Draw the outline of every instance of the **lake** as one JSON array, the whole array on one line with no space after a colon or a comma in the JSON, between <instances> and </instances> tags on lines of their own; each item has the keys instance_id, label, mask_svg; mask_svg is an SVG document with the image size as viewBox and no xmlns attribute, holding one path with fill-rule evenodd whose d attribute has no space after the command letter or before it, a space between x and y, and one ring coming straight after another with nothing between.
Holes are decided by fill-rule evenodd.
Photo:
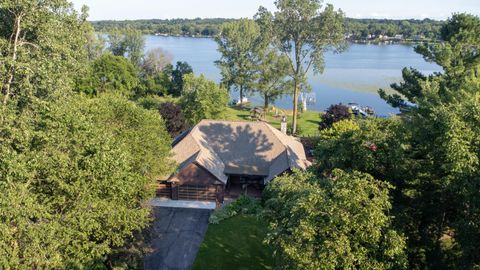
<instances>
[{"instance_id":1,"label":"lake","mask_svg":"<svg viewBox=\"0 0 480 270\"><path fill-rule=\"evenodd\" d=\"M385 116L399 112L387 104L376 94L379 88L390 90L389 84L401 81L401 70L405 67L414 67L425 73L432 73L441 70L437 65L426 62L420 55L415 53L412 46L404 45L393 45L351 44L347 51L340 54L326 53L325 58L326 67L323 74L319 75L309 74L309 82L312 88L312 94L316 99L316 103L308 106L308 110L323 111L332 104L355 102L363 106L372 106L377 114ZM220 82L220 72L213 63L221 57L216 49L217 45L213 39L205 38L173 37L152 36L148 35L146 39L146 50L159 47L163 48L173 55L175 61L185 61L189 63L196 74L203 74L208 78ZM286 96L275 102L275 106L282 108L291 109L292 105L292 100L290 96ZM251 101L256 104L262 104L262 100L257 97L250 97ZM238 97L238 93L233 92L231 97Z\"/></svg>"}]
</instances>

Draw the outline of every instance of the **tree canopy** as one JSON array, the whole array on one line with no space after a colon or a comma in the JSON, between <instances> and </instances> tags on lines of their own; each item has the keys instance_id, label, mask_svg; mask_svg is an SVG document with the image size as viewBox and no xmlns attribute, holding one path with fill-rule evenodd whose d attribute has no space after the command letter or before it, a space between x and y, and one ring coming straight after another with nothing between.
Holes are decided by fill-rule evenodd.
<instances>
[{"instance_id":1,"label":"tree canopy","mask_svg":"<svg viewBox=\"0 0 480 270\"><path fill-rule=\"evenodd\" d=\"M266 189L266 216L270 224L270 230L266 241L273 248L279 269L406 269L407 263L405 252L405 239L392 228L392 217L387 213L391 207L388 193L389 187L387 183L376 180L370 175L357 172L348 173L340 170L334 170L329 177L317 177L310 173L303 173L295 172L291 175L277 177Z\"/></svg>"},{"instance_id":2,"label":"tree canopy","mask_svg":"<svg viewBox=\"0 0 480 270\"><path fill-rule=\"evenodd\" d=\"M122 56L117 56L110 54L104 54L93 62L90 67L88 76L79 79L77 87L79 91L93 95L105 92L115 92L120 93L126 96L132 96L136 90L140 85L139 75L138 71L132 63Z\"/></svg>"},{"instance_id":3,"label":"tree canopy","mask_svg":"<svg viewBox=\"0 0 480 270\"><path fill-rule=\"evenodd\" d=\"M183 110L185 117L190 125L194 125L203 119L218 119L222 117L227 105L229 95L226 89L212 81L206 79L203 74L196 78L194 74L188 74L184 76L184 85L183 94L180 100L180 104Z\"/></svg>"},{"instance_id":4,"label":"tree canopy","mask_svg":"<svg viewBox=\"0 0 480 270\"><path fill-rule=\"evenodd\" d=\"M218 45L218 50L221 54L221 59L214 63L220 68L222 79L222 83L228 88L233 87L239 91L239 101L243 102L244 96L253 90L256 78L255 68L257 61L257 56L256 52L259 48L260 29L253 20L243 19L238 21L224 24L221 28L220 35L215 38Z\"/></svg>"},{"instance_id":5,"label":"tree canopy","mask_svg":"<svg viewBox=\"0 0 480 270\"><path fill-rule=\"evenodd\" d=\"M0 156L0 189L3 195L0 201L0 228L0 268L26 269L31 268L90 268L102 263L105 255L111 252L113 248L123 245L125 239L148 224L149 211L141 205L153 194L154 177L171 171L172 167L166 158L169 154L169 137L159 116L155 112L142 109L121 97L110 95L103 95L93 99L77 96L51 103L36 111L37 118L33 118L28 114L17 115L10 110L0 128L1 139Z\"/></svg>"},{"instance_id":6,"label":"tree canopy","mask_svg":"<svg viewBox=\"0 0 480 270\"><path fill-rule=\"evenodd\" d=\"M85 7L82 14L78 14L71 3L65 0L56 0L36 1L32 0L16 1L5 0L0 2L0 56L0 86L3 105L7 104L12 98L16 101L24 100L18 105L27 105L32 98L52 99L63 95L74 85L74 77L83 74L87 57L85 46L88 37L91 33L91 28L86 20L87 16Z\"/></svg>"},{"instance_id":7,"label":"tree canopy","mask_svg":"<svg viewBox=\"0 0 480 270\"><path fill-rule=\"evenodd\" d=\"M426 59L438 63L444 72L427 76L413 69L404 69L404 82L394 87L400 94L388 96L381 92L382 96L393 105L408 105L409 110L404 112L401 118L360 120L356 128L339 128L335 124L332 128L324 130L316 152L318 169L323 172L337 168L357 170L371 174L376 178L390 182L394 187L392 212L396 217L394 225L407 236L408 256L411 268L454 268L471 269L479 266L478 254L480 234L478 194L480 159L479 143L480 130L479 99L480 87L477 42L480 18L464 14L455 14L442 29L443 42L436 44L421 45L417 49Z\"/></svg>"}]
</instances>

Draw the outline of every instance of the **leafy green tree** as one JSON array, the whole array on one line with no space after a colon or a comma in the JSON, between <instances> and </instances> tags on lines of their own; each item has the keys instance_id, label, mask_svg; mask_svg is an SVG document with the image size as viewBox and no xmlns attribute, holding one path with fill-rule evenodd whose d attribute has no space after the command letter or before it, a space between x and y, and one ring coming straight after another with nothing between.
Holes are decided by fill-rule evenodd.
<instances>
[{"instance_id":1,"label":"leafy green tree","mask_svg":"<svg viewBox=\"0 0 480 270\"><path fill-rule=\"evenodd\" d=\"M295 172L291 175L287 175L275 178L266 188L265 216L270 223L270 230L266 241L274 250L277 267L283 269L407 269L407 263L405 252L405 239L392 228L392 217L387 213L391 208L388 191L390 187L386 182L376 180L370 175L357 172L348 173L340 170L334 170L330 176L320 178L310 173Z\"/></svg>"},{"instance_id":2,"label":"leafy green tree","mask_svg":"<svg viewBox=\"0 0 480 270\"><path fill-rule=\"evenodd\" d=\"M312 67L315 73L322 73L324 66L323 53L328 50L332 49L336 51L340 51L345 47L344 34L344 14L340 11L335 11L333 6L329 4L322 10L321 5L322 1L318 0L279 0L275 2L278 11L272 14L262 7L256 15L257 21L260 21L263 28L262 33L271 33L271 37L272 45L276 48L289 59L290 67L289 74L293 81L293 115L292 132L296 133L298 107L298 101L301 85L306 83L306 76Z\"/></svg>"},{"instance_id":3,"label":"leafy green tree","mask_svg":"<svg viewBox=\"0 0 480 270\"><path fill-rule=\"evenodd\" d=\"M29 99L36 98L48 99L62 96L73 87L75 76L82 75L87 64L87 51L85 46L87 38L91 33L91 29L86 19L86 8L82 9L83 13L79 15L74 9L72 4L64 0L50 0L42 1L26 0L18 1L2 0L0 4L0 61L0 79L1 101L4 106L13 98L15 102L22 101L19 105L29 104Z\"/></svg>"},{"instance_id":4,"label":"leafy green tree","mask_svg":"<svg viewBox=\"0 0 480 270\"><path fill-rule=\"evenodd\" d=\"M255 86L257 92L263 97L265 110L270 106L268 105L287 93L289 87L291 82L285 79L288 75L289 63L287 58L279 54L274 50L267 47L263 51L259 53L259 60L256 68L258 76Z\"/></svg>"},{"instance_id":5,"label":"leafy green tree","mask_svg":"<svg viewBox=\"0 0 480 270\"><path fill-rule=\"evenodd\" d=\"M125 55L127 51L126 44L124 41L124 37L121 30L117 28L115 28L108 31L108 42L109 46L108 48L113 55L120 56L125 56Z\"/></svg>"},{"instance_id":6,"label":"leafy green tree","mask_svg":"<svg viewBox=\"0 0 480 270\"><path fill-rule=\"evenodd\" d=\"M253 89L256 78L255 66L256 61L256 50L259 44L260 30L258 26L253 20L243 19L238 21L224 24L221 29L220 35L215 38L218 45L218 51L222 54L221 59L215 62L220 69L222 77L222 83L228 87L235 87L239 92L239 101L243 102L244 95Z\"/></svg>"},{"instance_id":7,"label":"leafy green tree","mask_svg":"<svg viewBox=\"0 0 480 270\"><path fill-rule=\"evenodd\" d=\"M188 74L193 74L193 70L191 66L186 62L184 62L178 61L176 64L175 69L171 70L171 74L170 76L171 80L171 84L169 92L169 94L175 97L181 96L184 86L184 76Z\"/></svg>"},{"instance_id":8,"label":"leafy green tree","mask_svg":"<svg viewBox=\"0 0 480 270\"><path fill-rule=\"evenodd\" d=\"M184 113L185 117L190 125L194 125L203 119L217 119L222 117L224 112L226 109L229 96L226 89L212 81L205 78L204 75L200 75L200 77L196 77L192 74L188 74L184 76L184 85L183 94L180 99L180 104Z\"/></svg>"},{"instance_id":9,"label":"leafy green tree","mask_svg":"<svg viewBox=\"0 0 480 270\"><path fill-rule=\"evenodd\" d=\"M97 59L105 53L105 38L103 38L103 36L99 34L94 32L93 26L89 25L87 29L87 38L86 47L88 58L89 61L93 61Z\"/></svg>"},{"instance_id":10,"label":"leafy green tree","mask_svg":"<svg viewBox=\"0 0 480 270\"><path fill-rule=\"evenodd\" d=\"M168 160L170 139L164 127L164 123L156 112L142 109L122 97L111 95L104 95L91 99L79 95L36 107L36 111L19 113L9 108L0 128L0 191L3 195L0 200L0 269L79 269L100 267L105 257L135 232L148 225L149 210L141 205L154 194L153 186L156 176L171 172L172 166Z\"/></svg>"},{"instance_id":11,"label":"leafy green tree","mask_svg":"<svg viewBox=\"0 0 480 270\"><path fill-rule=\"evenodd\" d=\"M145 39L140 31L135 29L131 27L127 27L123 29L116 28L110 31L108 37L109 49L114 55L127 57L135 66L139 66L143 57L143 52L145 45Z\"/></svg>"},{"instance_id":12,"label":"leafy green tree","mask_svg":"<svg viewBox=\"0 0 480 270\"><path fill-rule=\"evenodd\" d=\"M114 91L122 94L126 96L131 96L136 88L138 88L140 83L138 71L137 70L130 61L122 56L117 56L110 54L104 54L91 64L89 75L78 82L77 89L82 92L93 95L105 92Z\"/></svg>"}]
</instances>

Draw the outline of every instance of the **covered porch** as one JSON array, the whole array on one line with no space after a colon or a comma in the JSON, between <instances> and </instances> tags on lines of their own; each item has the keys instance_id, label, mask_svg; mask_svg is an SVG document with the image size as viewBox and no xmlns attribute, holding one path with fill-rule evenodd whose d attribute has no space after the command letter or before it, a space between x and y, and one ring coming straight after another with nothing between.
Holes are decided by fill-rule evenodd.
<instances>
[{"instance_id":1,"label":"covered porch","mask_svg":"<svg viewBox=\"0 0 480 270\"><path fill-rule=\"evenodd\" d=\"M264 187L264 176L240 175L229 175L228 181L225 190L225 201L230 201L236 199L242 195L248 196L256 198L260 198L262 194Z\"/></svg>"}]
</instances>

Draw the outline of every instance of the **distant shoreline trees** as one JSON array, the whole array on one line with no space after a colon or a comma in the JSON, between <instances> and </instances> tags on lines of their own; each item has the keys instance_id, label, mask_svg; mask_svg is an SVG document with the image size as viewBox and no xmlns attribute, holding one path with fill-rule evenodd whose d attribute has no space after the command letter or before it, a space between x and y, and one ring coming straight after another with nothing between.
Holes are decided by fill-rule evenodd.
<instances>
[{"instance_id":1,"label":"distant shoreline trees","mask_svg":"<svg viewBox=\"0 0 480 270\"><path fill-rule=\"evenodd\" d=\"M440 34L440 28L446 22L437 20L427 19L420 20L414 19L397 20L385 19L368 19L346 18L345 30L345 34L351 40L357 41L378 38L380 35L394 38L397 35L401 35L403 40L419 40L423 39L430 40L437 40ZM228 19L219 18L215 19L180 19L162 20L158 19L148 20L102 21L94 21L92 22L97 32L108 32L115 27L122 28L130 26L139 30L144 34L154 34L172 36L207 37L215 37L220 33L220 29L223 23L236 21L236 19Z\"/></svg>"}]
</instances>

